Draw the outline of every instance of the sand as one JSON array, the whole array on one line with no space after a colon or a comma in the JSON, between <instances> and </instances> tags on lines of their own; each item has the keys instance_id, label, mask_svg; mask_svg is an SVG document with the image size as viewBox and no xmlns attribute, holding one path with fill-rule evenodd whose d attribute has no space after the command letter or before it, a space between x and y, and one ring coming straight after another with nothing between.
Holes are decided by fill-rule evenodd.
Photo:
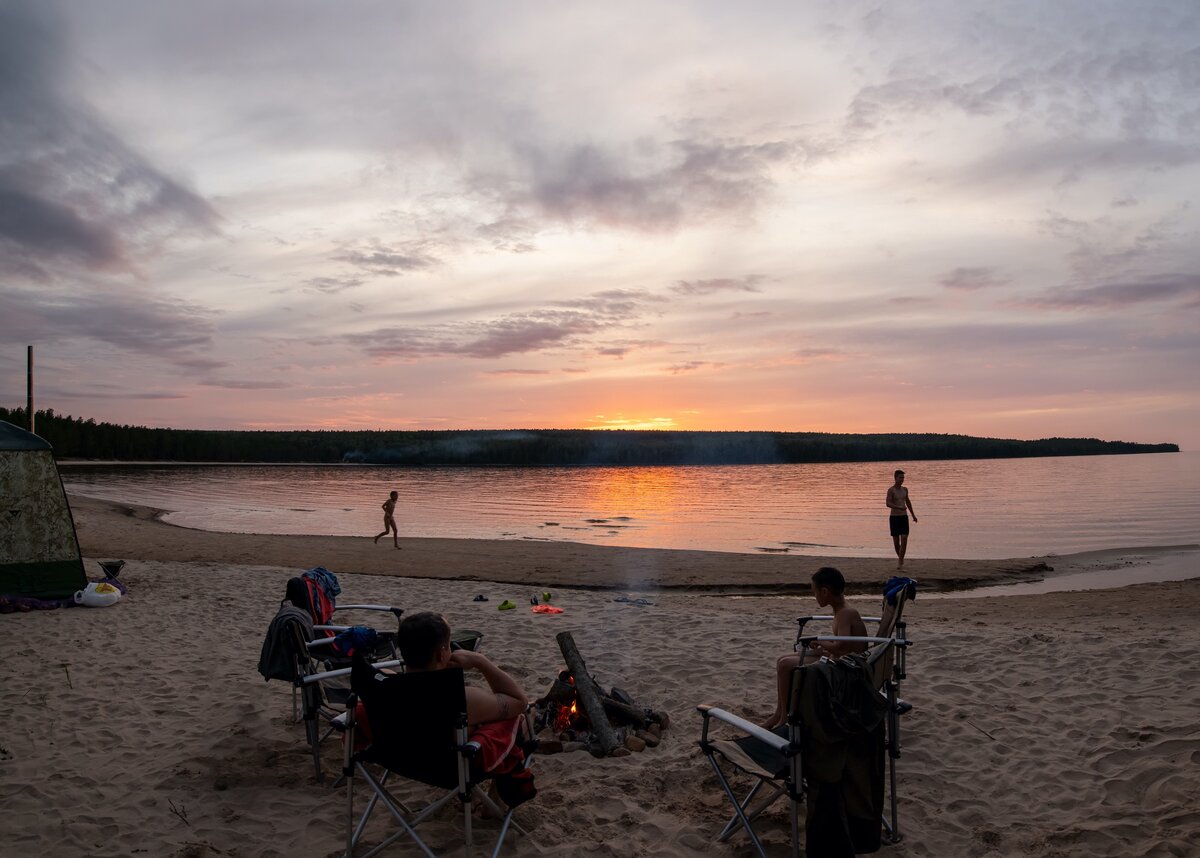
<instances>
[{"instance_id":1,"label":"sand","mask_svg":"<svg viewBox=\"0 0 1200 858\"><path fill-rule=\"evenodd\" d=\"M745 837L714 843L727 812L724 799L697 748L699 702L717 703L754 719L768 715L772 691L771 656L790 648L795 616L815 607L805 595L714 597L751 567L760 590L806 576L818 559L641 551L560 544L405 540L402 553L362 540L212 535L75 502L88 561L123 556L130 595L115 607L0 616L4 705L0 712L0 832L5 854L61 856L332 856L344 839L343 792L316 783L302 728L291 722L289 687L263 681L255 670L263 633L290 576L319 563L338 572L346 598L442 611L453 626L483 630L485 651L536 697L546 689L563 662L553 635L570 629L596 677L673 716L663 744L627 757L598 760L581 753L537 758L539 796L516 812L528 835L511 834L504 855L752 855ZM907 610L912 648L902 695L915 705L903 724L905 742L899 773L903 842L879 853L892 856L1200 855L1200 579L1111 590L1018 597L917 599ZM1048 559L1057 574L1105 566L1196 568L1200 553L1195 547ZM941 568L1002 580L1020 576L1006 563L944 561L928 574L915 559L909 574L936 582ZM787 854L788 825L778 812L759 824L771 855ZM894 563L837 560L864 584L894 572ZM549 587L565 613L554 617L530 614L528 596ZM452 819L434 821L429 838L438 852L459 846ZM614 602L626 589L594 589L597 583L628 589L653 604ZM339 767L339 749L331 739L323 754L328 771ZM462 573L464 557L478 580L437 580ZM503 597L519 603L517 611L496 611ZM399 843L384 854L415 854ZM874 597L855 601L873 611Z\"/></svg>"}]
</instances>

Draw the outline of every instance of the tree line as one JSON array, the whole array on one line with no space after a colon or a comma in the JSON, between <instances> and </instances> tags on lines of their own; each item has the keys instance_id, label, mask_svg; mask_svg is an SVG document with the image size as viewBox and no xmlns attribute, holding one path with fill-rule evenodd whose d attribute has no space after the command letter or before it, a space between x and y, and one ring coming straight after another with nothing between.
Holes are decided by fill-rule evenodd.
<instances>
[{"instance_id":1,"label":"tree line","mask_svg":"<svg viewBox=\"0 0 1200 858\"><path fill-rule=\"evenodd\" d=\"M753 464L965 459L1178 452L1176 443L1147 444L1089 438L1052 438L1028 441L943 434L839 434L814 432L574 430L302 430L268 431L167 429L115 424L57 414L50 409L36 412L36 432L51 444L58 458L145 461L390 464L395 465L666 465ZM0 409L0 420L26 427L25 409Z\"/></svg>"}]
</instances>

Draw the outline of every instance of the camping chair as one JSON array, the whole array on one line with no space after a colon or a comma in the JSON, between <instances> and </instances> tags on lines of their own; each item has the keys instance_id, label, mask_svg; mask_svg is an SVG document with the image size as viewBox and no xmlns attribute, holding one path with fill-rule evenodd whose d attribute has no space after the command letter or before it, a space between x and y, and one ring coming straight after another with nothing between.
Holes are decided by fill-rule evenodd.
<instances>
[{"instance_id":1,"label":"camping chair","mask_svg":"<svg viewBox=\"0 0 1200 858\"><path fill-rule=\"evenodd\" d=\"M341 592L334 575L320 566L290 579L286 585L285 600L309 613L312 618L314 632L319 633L317 637L332 638L336 633L349 629L350 625L336 625L332 623L334 612L360 610L391 613L399 624L403 609L387 605L365 604L338 605L335 598Z\"/></svg>"},{"instance_id":2,"label":"camping chair","mask_svg":"<svg viewBox=\"0 0 1200 858\"><path fill-rule=\"evenodd\" d=\"M345 709L351 694L348 683L350 668L329 668L329 662L314 658L309 648L312 642L307 639L302 625L298 623L290 627L288 644L296 665L293 683L293 702L298 698L301 704L299 720L304 722L306 739L311 749L316 779L320 783L324 783L324 774L321 767L320 746L334 732L343 732L346 728ZM402 667L402 661L396 658L376 662L379 667Z\"/></svg>"},{"instance_id":3,"label":"camping chair","mask_svg":"<svg viewBox=\"0 0 1200 858\"><path fill-rule=\"evenodd\" d=\"M906 678L907 624L903 619L905 607L908 601L916 598L917 580L895 576L885 583L882 606L879 617L863 617L864 621L877 623L876 638L893 637L898 645L880 654L872 663L872 678L881 694L888 698L886 745L888 753L890 788L889 792L890 818L884 817L884 825L887 832L887 842L896 843L902 839L898 827L898 817L896 781L896 764L901 752L899 717L912 710L912 704L898 697L900 681ZM800 652L811 642L850 640L854 638L804 635L805 624L814 620L832 621L832 615L797 617L798 630L793 650Z\"/></svg>"},{"instance_id":4,"label":"camping chair","mask_svg":"<svg viewBox=\"0 0 1200 858\"><path fill-rule=\"evenodd\" d=\"M346 780L347 839L345 856L352 858L372 813L382 802L400 828L361 857L368 858L406 834L427 857L435 854L414 829L455 799L462 803L465 855L470 856L473 845L472 797L481 783L495 776L502 796L511 807L504 813L483 789L477 792L482 802L502 820L492 856L497 856L511 827L524 831L513 820L514 806L533 796L532 774L528 771L533 747L533 730L528 708L520 718L518 728L524 730L524 740L518 740L524 758L503 775L481 771L481 743L468 739L464 675L460 668L392 675L381 674L361 658L355 658L352 670L352 693L347 706L348 723L343 774ZM386 782L393 775L447 791L417 812L411 809L393 795ZM366 807L355 825L354 784L356 776L361 776L372 793ZM362 702L370 735L365 747L356 748L356 701ZM383 769L378 778L371 768Z\"/></svg>"},{"instance_id":5,"label":"camping chair","mask_svg":"<svg viewBox=\"0 0 1200 858\"><path fill-rule=\"evenodd\" d=\"M917 581L906 578L892 578L884 587L883 601L880 616L862 616L863 621L878 623L874 636L883 638L891 637L895 628L902 620L904 608L908 600L916 598ZM798 628L794 649L799 652L803 647L802 641L806 624L811 621L833 621L833 615L812 615L796 618Z\"/></svg>"},{"instance_id":6,"label":"camping chair","mask_svg":"<svg viewBox=\"0 0 1200 858\"><path fill-rule=\"evenodd\" d=\"M855 638L875 644L867 654L857 654L798 667L792 674L786 725L770 732L724 710L704 704L698 707L703 723L700 745L735 812L717 837L722 843L743 827L759 855L766 858L766 850L753 825L755 819L782 797L789 801L792 855L800 856L799 805L807 801L806 852L826 855L831 838L843 852L875 851L883 841L882 830L895 831L895 825L882 818L885 749L891 739L886 735L892 724L887 716L890 704L875 686L874 675L893 650L909 645L894 638ZM738 797L729 779L733 769L752 778L753 784L743 799ZM709 738L713 719L736 729L742 736L732 739ZM851 728L840 724L837 709L864 713ZM846 761L846 774L829 769L829 759ZM829 704L838 696L829 689L840 688L847 692L836 707ZM843 791L857 800L845 802Z\"/></svg>"}]
</instances>

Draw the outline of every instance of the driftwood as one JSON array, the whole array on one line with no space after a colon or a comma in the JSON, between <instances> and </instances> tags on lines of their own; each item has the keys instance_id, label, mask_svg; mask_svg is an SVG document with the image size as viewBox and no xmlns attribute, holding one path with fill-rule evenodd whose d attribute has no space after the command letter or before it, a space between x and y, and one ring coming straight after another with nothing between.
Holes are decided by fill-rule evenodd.
<instances>
[{"instance_id":1,"label":"driftwood","mask_svg":"<svg viewBox=\"0 0 1200 858\"><path fill-rule=\"evenodd\" d=\"M570 632L561 632L556 637L569 671L575 679L576 692L582 709L590 721L592 733L596 739L603 755L610 755L620 744L606 715L603 702L587 670L586 665L578 651Z\"/></svg>"}]
</instances>

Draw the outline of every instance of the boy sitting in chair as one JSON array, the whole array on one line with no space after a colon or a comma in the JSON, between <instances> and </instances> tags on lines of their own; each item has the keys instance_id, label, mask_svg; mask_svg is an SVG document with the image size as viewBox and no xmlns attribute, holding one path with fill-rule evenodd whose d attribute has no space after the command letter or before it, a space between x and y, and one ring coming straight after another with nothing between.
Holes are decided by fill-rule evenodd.
<instances>
[{"instance_id":1,"label":"boy sitting in chair","mask_svg":"<svg viewBox=\"0 0 1200 858\"><path fill-rule=\"evenodd\" d=\"M816 662L823 656L835 659L849 653L866 651L866 642L837 641L821 642L813 641L802 653L789 653L779 657L776 663L777 697L775 710L770 719L761 725L767 729L774 729L784 724L787 716L787 699L792 673L797 667ZM858 611L846 604L844 596L845 582L842 573L834 567L821 567L812 577L812 589L819 606L832 608L833 616L831 636L867 636L866 627Z\"/></svg>"},{"instance_id":2,"label":"boy sitting in chair","mask_svg":"<svg viewBox=\"0 0 1200 858\"><path fill-rule=\"evenodd\" d=\"M464 649L452 650L450 627L443 617L429 611L406 616L399 624L397 642L408 672L425 672L456 666L465 670L474 669L481 673L491 690L466 685L467 717L472 728L485 723L508 720L523 713L527 706L527 699L524 692L516 681L482 654Z\"/></svg>"}]
</instances>

